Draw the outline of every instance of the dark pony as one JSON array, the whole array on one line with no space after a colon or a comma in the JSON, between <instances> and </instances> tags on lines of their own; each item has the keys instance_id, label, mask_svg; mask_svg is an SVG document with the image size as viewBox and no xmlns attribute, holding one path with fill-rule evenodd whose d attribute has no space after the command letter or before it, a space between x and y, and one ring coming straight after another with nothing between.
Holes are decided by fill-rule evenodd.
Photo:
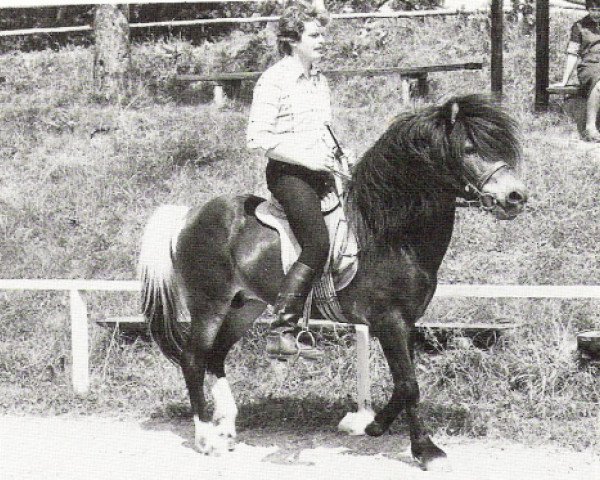
<instances>
[{"instance_id":1,"label":"dark pony","mask_svg":"<svg viewBox=\"0 0 600 480\"><path fill-rule=\"evenodd\" d=\"M356 165L347 186L346 211L359 240L359 269L352 283L337 294L346 317L369 325L371 333L379 339L393 376L394 389L388 404L375 415L358 417L354 430L377 436L386 431L402 409L409 419L412 454L428 469L446 456L428 437L418 413L419 391L414 368L413 325L423 314L436 290L437 273L452 236L457 197L475 201L501 219L512 219L523 210L527 199L526 188L514 173L521 153L515 121L485 96L471 95L454 98L443 104L399 116ZM166 356L181 366L190 397L196 430L195 445L204 453L233 447L237 409L225 376L224 361L229 350L275 298L283 277L278 234L258 221L253 211L264 199L251 195L218 197L199 208L160 206L145 229L139 268L143 284L143 309L152 335ZM212 390L215 406L212 422L207 416L203 385L206 371L218 377Z\"/></svg>"}]
</instances>

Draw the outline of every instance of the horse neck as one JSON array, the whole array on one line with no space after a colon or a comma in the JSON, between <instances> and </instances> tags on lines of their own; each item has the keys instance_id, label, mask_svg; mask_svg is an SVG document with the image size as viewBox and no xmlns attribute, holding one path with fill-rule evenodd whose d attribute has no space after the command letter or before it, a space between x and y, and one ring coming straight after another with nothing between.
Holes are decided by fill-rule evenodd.
<instances>
[{"instance_id":1,"label":"horse neck","mask_svg":"<svg viewBox=\"0 0 600 480\"><path fill-rule=\"evenodd\" d=\"M400 249L406 251L405 254L413 256L421 266L431 274L436 274L447 251L451 238L453 230L455 217L455 199L453 197L449 202L445 202L443 205L438 204L434 214L424 215L420 218L420 221L413 223L414 227L406 235L405 245L409 248L399 246Z\"/></svg>"},{"instance_id":2,"label":"horse neck","mask_svg":"<svg viewBox=\"0 0 600 480\"><path fill-rule=\"evenodd\" d=\"M431 208L412 208L400 232L397 228L397 224L388 224L387 231L383 230L375 234L358 207L349 199L347 210L354 228L358 235L360 255L363 262L387 262L392 256L396 258L409 257L432 275L436 274L449 246L453 230L455 217L455 198L451 193L437 192L426 202ZM385 210L387 206L382 205L380 209Z\"/></svg>"}]
</instances>

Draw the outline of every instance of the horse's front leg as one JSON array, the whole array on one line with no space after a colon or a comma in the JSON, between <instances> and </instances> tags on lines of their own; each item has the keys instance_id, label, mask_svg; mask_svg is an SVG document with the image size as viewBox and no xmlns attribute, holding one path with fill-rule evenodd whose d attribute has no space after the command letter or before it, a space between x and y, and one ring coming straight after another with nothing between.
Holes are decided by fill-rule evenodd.
<instances>
[{"instance_id":1,"label":"horse's front leg","mask_svg":"<svg viewBox=\"0 0 600 480\"><path fill-rule=\"evenodd\" d=\"M394 389L388 404L376 415L374 420L366 429L366 433L373 436L378 436L387 431L391 424L397 417L401 410L405 409L408 416L410 429L411 451L416 460L427 470L438 469L447 470L446 453L435 445L425 431L422 420L419 415L419 390L412 355L412 347L411 328L406 325L400 314L395 314L387 321L378 334L379 340L389 365L394 383Z\"/></svg>"}]
</instances>

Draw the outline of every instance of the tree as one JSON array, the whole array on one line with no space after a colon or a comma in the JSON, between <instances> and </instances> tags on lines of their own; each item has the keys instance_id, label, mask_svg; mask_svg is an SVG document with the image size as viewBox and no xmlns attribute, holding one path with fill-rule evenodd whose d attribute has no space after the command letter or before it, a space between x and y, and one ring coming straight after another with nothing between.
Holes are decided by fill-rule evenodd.
<instances>
[{"instance_id":1,"label":"tree","mask_svg":"<svg viewBox=\"0 0 600 480\"><path fill-rule=\"evenodd\" d=\"M94 83L94 92L97 98L111 102L119 101L128 92L131 60L129 37L130 33L129 24L127 16L119 6L103 4L98 6L96 10L93 24L95 37L95 43L93 73Z\"/></svg>"}]
</instances>

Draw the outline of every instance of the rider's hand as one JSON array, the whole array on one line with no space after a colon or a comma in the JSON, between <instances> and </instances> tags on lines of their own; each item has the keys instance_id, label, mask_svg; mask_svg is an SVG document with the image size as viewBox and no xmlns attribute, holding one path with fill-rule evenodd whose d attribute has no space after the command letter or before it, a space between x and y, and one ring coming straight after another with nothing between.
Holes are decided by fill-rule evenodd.
<instances>
[{"instance_id":1,"label":"rider's hand","mask_svg":"<svg viewBox=\"0 0 600 480\"><path fill-rule=\"evenodd\" d=\"M343 150L345 159L347 163L349 168L351 168L355 163L356 165L357 159L356 153L354 150L344 146Z\"/></svg>"}]
</instances>

